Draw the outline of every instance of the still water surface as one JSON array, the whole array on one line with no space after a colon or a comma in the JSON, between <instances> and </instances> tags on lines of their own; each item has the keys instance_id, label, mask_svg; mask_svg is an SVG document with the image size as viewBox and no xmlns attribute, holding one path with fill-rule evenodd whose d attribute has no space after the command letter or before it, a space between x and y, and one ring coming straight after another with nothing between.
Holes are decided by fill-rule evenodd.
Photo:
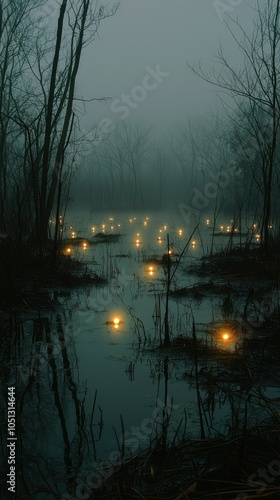
<instances>
[{"instance_id":1,"label":"still water surface","mask_svg":"<svg viewBox=\"0 0 280 500\"><path fill-rule=\"evenodd\" d=\"M159 349L159 323L163 324L166 283L166 270L155 261L147 262L151 258L160 260L167 251L167 234L170 241L171 261L175 263L191 235L192 228L186 226L182 217L178 214L104 213L100 215L71 214L64 223L64 238L71 239L65 245L65 253L86 263L90 270L107 279L107 284L97 287L90 285L69 292L60 289L52 292L54 299L58 294L59 306L53 310L27 316L23 319L24 343L18 354L18 389L21 395L21 444L25 461L24 469L34 487L48 480L62 493L67 492L67 478L72 475L82 475L91 469L93 461L107 460L118 447L116 435L121 436L120 414L123 419L126 436L126 451L128 455L148 446L150 441L149 422L157 421L153 436L160 431L160 416L165 405L170 415L170 435L174 434L181 420L187 436L200 437L200 430L196 390L193 378L194 368L192 358L185 352L170 351L161 353ZM207 327L211 322L225 322L221 298L212 296L197 299L190 296L170 301L170 329L172 336L191 334L193 317L197 328L197 335L227 350L232 348L231 343L212 338ZM209 251L211 245L212 225L210 219L205 218L199 229L191 238L187 251L181 261L172 284L172 289L190 286L198 281L197 275L186 272L188 267ZM207 433L214 435L227 429L230 422L230 407L226 395L201 388L201 397L204 402L208 420ZM222 235L216 238L214 248L218 250L228 243L231 220L227 216L220 218L219 227ZM120 234L120 238L109 243L99 243L97 233L108 234ZM215 361L204 359L198 369L211 367ZM237 299L231 318L239 316ZM37 498L52 498L47 494L39 493ZM159 316L159 302L161 309L161 320Z\"/></svg>"}]
</instances>

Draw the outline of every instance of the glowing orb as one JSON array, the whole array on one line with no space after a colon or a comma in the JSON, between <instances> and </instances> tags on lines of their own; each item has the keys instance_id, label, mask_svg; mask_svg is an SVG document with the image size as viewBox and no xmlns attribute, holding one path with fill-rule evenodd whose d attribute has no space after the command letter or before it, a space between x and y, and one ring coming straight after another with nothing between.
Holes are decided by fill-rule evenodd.
<instances>
[{"instance_id":1,"label":"glowing orb","mask_svg":"<svg viewBox=\"0 0 280 500\"><path fill-rule=\"evenodd\" d=\"M229 338L229 334L228 333L224 333L222 336L223 340L228 340Z\"/></svg>"}]
</instances>

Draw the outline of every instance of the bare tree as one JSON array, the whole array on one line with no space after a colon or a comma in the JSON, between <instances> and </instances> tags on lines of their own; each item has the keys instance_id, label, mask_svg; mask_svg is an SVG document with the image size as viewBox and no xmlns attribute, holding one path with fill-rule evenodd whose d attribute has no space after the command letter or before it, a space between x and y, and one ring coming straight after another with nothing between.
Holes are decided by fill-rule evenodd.
<instances>
[{"instance_id":1,"label":"bare tree","mask_svg":"<svg viewBox=\"0 0 280 500\"><path fill-rule=\"evenodd\" d=\"M170 161L169 157L167 153L160 150L158 150L154 159L153 169L156 175L155 181L158 188L158 197L159 207L162 208L162 203L164 196L164 189L168 178L168 174L169 170L168 169L169 165L168 164Z\"/></svg>"},{"instance_id":2,"label":"bare tree","mask_svg":"<svg viewBox=\"0 0 280 500\"><path fill-rule=\"evenodd\" d=\"M18 167L15 163L15 156L11 154L14 150L13 146L15 141L22 147L24 146L24 138L13 118L15 114L21 116L27 108L25 99L22 90L22 83L27 67L25 55L29 56L34 39L33 32L35 26L34 11L43 4L43 0L0 0L0 182L0 231L8 231L12 212L11 201L9 190L18 177L16 173ZM19 184L15 184L15 197L18 197ZM26 167L24 155L22 155L24 172ZM26 37L27 28L29 33Z\"/></svg>"},{"instance_id":3,"label":"bare tree","mask_svg":"<svg viewBox=\"0 0 280 500\"><path fill-rule=\"evenodd\" d=\"M49 220L52 212L56 211L55 252L59 233L59 215L65 190L69 185L67 180L73 164L75 153L75 132L78 126L78 112L76 104L76 83L83 50L96 38L101 21L110 16L114 15L118 7L117 3L109 9L92 0L79 0L75 2L68 0L61 0L55 30L47 26L36 30L35 23L32 43L21 45L21 58L24 71L18 71L18 82L9 80L11 92L7 84L3 92L5 100L12 96L13 108L9 108L2 112L0 105L1 121L8 120L15 126L13 150L22 169L17 168L13 175L10 190L13 195L18 185L18 205L26 217L31 214L30 220L31 234L42 255L49 233ZM26 32L21 18L16 20L20 27L19 31L24 39ZM3 204L6 194L6 186L1 187L0 203ZM10 46L7 34L3 44L3 53ZM13 94L13 86L20 88L20 96ZM31 4L20 0L20 7ZM8 65L14 62L13 51ZM0 24L3 17L1 9L0 14ZM6 17L12 19L12 13ZM18 5L12 7L17 11ZM24 106L20 101L24 99Z\"/></svg>"},{"instance_id":4,"label":"bare tree","mask_svg":"<svg viewBox=\"0 0 280 500\"><path fill-rule=\"evenodd\" d=\"M280 115L279 91L280 79L279 67L280 59L280 32L279 28L280 12L280 0L268 0L265 4L258 3L254 20L252 33L248 33L238 21L230 19L227 26L242 56L244 63L243 68L236 68L231 65L225 55L221 47L218 53L217 65L210 74L205 72L200 66L192 68L197 75L219 88L232 98L237 109L243 111L245 102L247 104L246 111L243 116L247 122L247 126L251 126L257 140L258 148L261 159L262 218L261 223L261 238L262 244L267 251L269 244L269 227L271 222L272 206L272 189L278 166L276 159L279 137ZM259 118L260 114L266 114L269 134L262 135L260 140L260 127ZM246 113L250 108L250 114Z\"/></svg>"},{"instance_id":5,"label":"bare tree","mask_svg":"<svg viewBox=\"0 0 280 500\"><path fill-rule=\"evenodd\" d=\"M129 187L129 201L131 206L144 205L144 200L140 174L149 157L151 146L150 138L151 128L145 126L141 123L134 124L125 122L120 122L111 133L109 137L107 146L109 153L108 153L111 164L111 169L118 170L120 182Z\"/></svg>"}]
</instances>

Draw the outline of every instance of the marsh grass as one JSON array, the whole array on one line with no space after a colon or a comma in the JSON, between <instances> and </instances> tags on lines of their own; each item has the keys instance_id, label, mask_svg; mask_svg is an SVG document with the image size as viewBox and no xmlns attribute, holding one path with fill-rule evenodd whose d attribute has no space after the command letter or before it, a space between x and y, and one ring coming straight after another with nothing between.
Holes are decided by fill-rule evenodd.
<instances>
[{"instance_id":1,"label":"marsh grass","mask_svg":"<svg viewBox=\"0 0 280 500\"><path fill-rule=\"evenodd\" d=\"M99 491L95 490L90 498L117 499L124 499L141 498L147 500L173 499L222 500L241 498L240 494L247 498L267 498L271 500L279 499L280 487L279 475L269 484L265 485L265 491L260 491L261 483L254 483L247 480L252 474L257 476L256 471L260 468L266 469L273 460L279 460L280 433L270 428L260 426L251 429L246 427L246 433L241 428L234 438L217 437L210 439L191 440L187 439L170 442L164 451L159 440L153 443L149 450L143 451L122 462L121 466L117 466L111 475L102 486Z\"/></svg>"}]
</instances>

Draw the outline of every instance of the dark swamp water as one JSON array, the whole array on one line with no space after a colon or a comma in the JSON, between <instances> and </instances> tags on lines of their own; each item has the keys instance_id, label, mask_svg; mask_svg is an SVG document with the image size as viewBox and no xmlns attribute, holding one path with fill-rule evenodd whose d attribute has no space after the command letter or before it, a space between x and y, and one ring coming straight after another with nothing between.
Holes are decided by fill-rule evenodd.
<instances>
[{"instance_id":1,"label":"dark swamp water","mask_svg":"<svg viewBox=\"0 0 280 500\"><path fill-rule=\"evenodd\" d=\"M2 367L3 393L12 385L16 387L17 407L17 464L19 475L20 498L89 498L78 485L87 485L89 491L96 483L99 471L105 467L107 475L114 466L121 444L126 458L148 447L153 439L160 435L163 423L168 420L167 439L198 438L201 432L193 351L185 337L192 338L194 323L196 338L201 348L196 360L201 383L199 396L203 409L204 430L208 436L227 435L234 423L233 412L243 419L248 393L248 383L233 367L236 358L243 350L245 336L253 336L259 326L260 338L265 338L264 324L278 302L278 290L270 283L264 283L256 278L250 280L250 289L255 288L256 294L248 298L248 284L241 279L190 273L190 267L198 264L201 257L209 253L212 242L212 224L210 218L203 221L194 236L178 214L110 213L88 217L74 214L64 224L65 254L85 263L89 271L95 272L107 281L97 286L85 285L75 289L61 288L49 290L53 306L35 311L15 311L2 320L3 327L8 328L14 339L9 346L2 342L2 348L6 361ZM252 425L266 418L266 407L258 402L279 398L279 377L272 370L270 379L261 372L253 374L250 380L250 405L245 409ZM167 349L159 349L163 341L167 270L167 234L169 241L171 274L175 268L169 300L169 327L173 346ZM220 217L213 250L218 251L228 245L232 222L228 216ZM6 444L5 429L3 429L1 453L5 465ZM189 238L189 245L176 268L180 255ZM236 227L235 241L243 240ZM258 245L257 230L253 237L253 245ZM2 411L5 419L6 408L3 403Z\"/></svg>"}]
</instances>

